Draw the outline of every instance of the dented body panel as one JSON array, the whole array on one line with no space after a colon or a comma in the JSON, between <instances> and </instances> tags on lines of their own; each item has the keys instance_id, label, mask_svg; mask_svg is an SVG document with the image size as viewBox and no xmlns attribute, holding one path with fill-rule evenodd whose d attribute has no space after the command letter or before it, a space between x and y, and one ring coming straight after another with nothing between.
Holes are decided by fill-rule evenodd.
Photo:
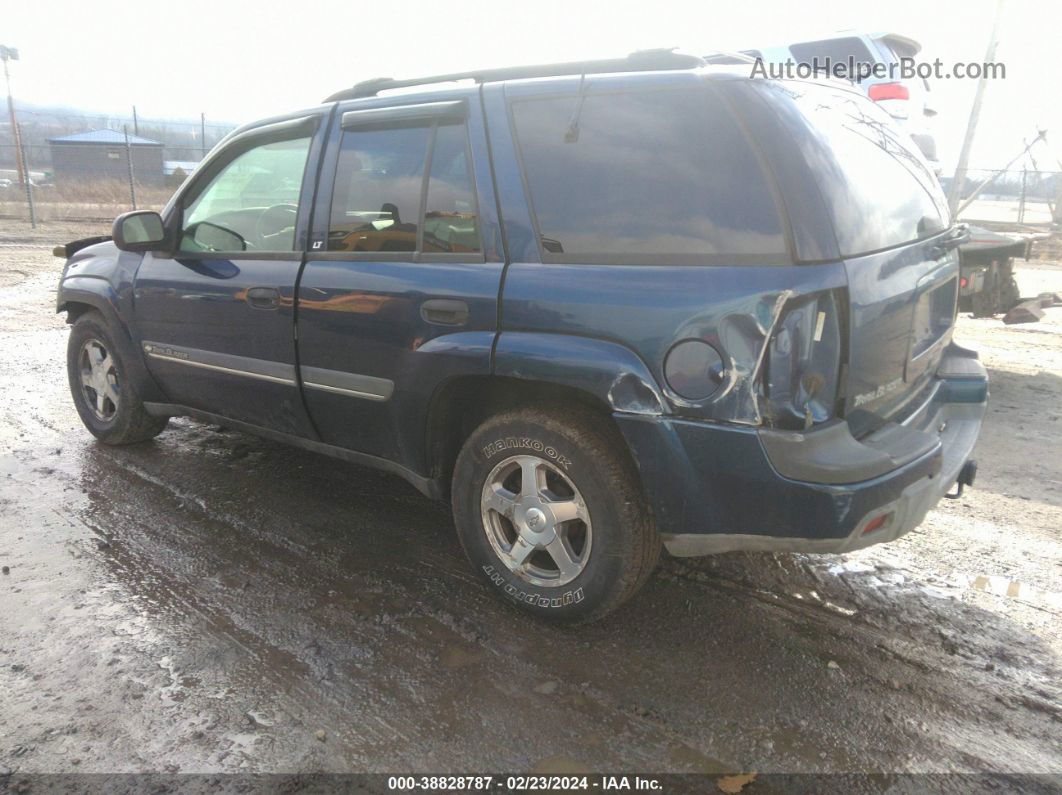
<instances>
[{"instance_id":1,"label":"dented body panel","mask_svg":"<svg viewBox=\"0 0 1062 795\"><path fill-rule=\"evenodd\" d=\"M560 366L567 350L582 351L591 346L612 352L580 371L581 386L601 394L600 382L640 371L642 379L662 397L660 413L745 425L760 425L762 415L757 379L769 335L785 302L792 297L845 286L845 276L841 264L758 268L717 266L695 267L521 264L508 268L503 299L498 365L511 333L549 335L558 351L554 361L538 354L537 363L506 363L506 373L523 377ZM725 355L725 381L721 387L704 400L687 400L669 388L662 372L668 349L684 339L704 339ZM613 367L609 379L599 373L610 362ZM616 411L628 410L610 402Z\"/></svg>"}]
</instances>

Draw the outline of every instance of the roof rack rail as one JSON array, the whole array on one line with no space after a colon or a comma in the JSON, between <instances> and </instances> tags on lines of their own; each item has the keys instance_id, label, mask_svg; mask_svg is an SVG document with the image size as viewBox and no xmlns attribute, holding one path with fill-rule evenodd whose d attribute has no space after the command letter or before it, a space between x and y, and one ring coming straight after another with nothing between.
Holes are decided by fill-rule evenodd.
<instances>
[{"instance_id":1,"label":"roof rack rail","mask_svg":"<svg viewBox=\"0 0 1062 795\"><path fill-rule=\"evenodd\" d=\"M328 102L375 96L381 91L400 88L465 80L472 80L478 83L526 78L636 71L689 69L705 65L704 59L694 55L676 52L671 47L637 51L626 56L619 58L536 65L507 67L447 74L410 79L374 78L356 83L353 87L336 92L324 100Z\"/></svg>"},{"instance_id":2,"label":"roof rack rail","mask_svg":"<svg viewBox=\"0 0 1062 795\"><path fill-rule=\"evenodd\" d=\"M702 56L706 63L711 64L743 64L747 63L751 64L756 62L757 58L745 52L723 50L719 50Z\"/></svg>"}]
</instances>

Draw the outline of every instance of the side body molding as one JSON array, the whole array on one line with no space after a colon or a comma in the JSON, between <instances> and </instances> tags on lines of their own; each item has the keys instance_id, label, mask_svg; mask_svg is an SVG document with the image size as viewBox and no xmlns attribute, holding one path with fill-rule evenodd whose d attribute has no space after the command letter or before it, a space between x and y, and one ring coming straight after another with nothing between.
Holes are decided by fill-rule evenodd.
<instances>
[{"instance_id":1,"label":"side body molding","mask_svg":"<svg viewBox=\"0 0 1062 795\"><path fill-rule=\"evenodd\" d=\"M605 340L561 334L532 332L504 331L499 335L494 356L494 375L558 384L579 389L595 396L614 411L642 415L660 415L668 412L659 386L645 364L630 348Z\"/></svg>"}]
</instances>

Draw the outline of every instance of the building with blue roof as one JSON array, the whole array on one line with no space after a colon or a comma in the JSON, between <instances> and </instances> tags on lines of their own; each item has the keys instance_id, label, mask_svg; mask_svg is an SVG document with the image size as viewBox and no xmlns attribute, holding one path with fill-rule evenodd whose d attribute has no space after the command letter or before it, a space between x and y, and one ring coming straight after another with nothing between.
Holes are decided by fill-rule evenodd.
<instances>
[{"instance_id":1,"label":"building with blue roof","mask_svg":"<svg viewBox=\"0 0 1062 795\"><path fill-rule=\"evenodd\" d=\"M132 134L127 137L123 132L106 129L82 132L48 139L55 183L62 187L85 185L102 181L128 181L131 160L134 181L139 185L156 187L162 185L164 176L163 161L164 143Z\"/></svg>"}]
</instances>

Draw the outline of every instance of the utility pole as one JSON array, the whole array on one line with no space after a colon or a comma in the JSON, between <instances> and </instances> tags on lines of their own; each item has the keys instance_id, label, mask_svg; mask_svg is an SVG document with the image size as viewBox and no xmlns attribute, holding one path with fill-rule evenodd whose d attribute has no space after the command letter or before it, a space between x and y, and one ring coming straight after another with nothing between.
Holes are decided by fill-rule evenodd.
<instances>
[{"instance_id":1,"label":"utility pole","mask_svg":"<svg viewBox=\"0 0 1062 795\"><path fill-rule=\"evenodd\" d=\"M35 230L37 226L32 183L32 179L26 179L24 185L27 201L31 226ZM20 143L19 154L25 167L27 174L29 170L29 165L24 151L21 147ZM22 138L20 129L18 138L21 143Z\"/></svg>"},{"instance_id":2,"label":"utility pole","mask_svg":"<svg viewBox=\"0 0 1062 795\"><path fill-rule=\"evenodd\" d=\"M134 129L134 134L138 136L139 134L138 119L136 106L134 104L132 107L132 117Z\"/></svg>"},{"instance_id":3,"label":"utility pole","mask_svg":"<svg viewBox=\"0 0 1062 795\"><path fill-rule=\"evenodd\" d=\"M7 98L13 142L15 150L15 158L19 181L21 185L27 185L27 176L24 161L20 129L18 125L14 103L12 95L8 62L12 60L19 60L19 53L17 49L0 45L0 58L3 62L4 72L7 89Z\"/></svg>"},{"instance_id":4,"label":"utility pole","mask_svg":"<svg viewBox=\"0 0 1062 795\"><path fill-rule=\"evenodd\" d=\"M1025 214L1027 187L1027 169L1023 167L1022 172L1022 176L1020 197L1018 213L1017 219L1018 223L1023 223Z\"/></svg>"},{"instance_id":5,"label":"utility pole","mask_svg":"<svg viewBox=\"0 0 1062 795\"><path fill-rule=\"evenodd\" d=\"M133 158L132 148L130 144L127 126L123 124L123 131L125 146L131 205L133 210L137 210L134 175Z\"/></svg>"},{"instance_id":6,"label":"utility pole","mask_svg":"<svg viewBox=\"0 0 1062 795\"><path fill-rule=\"evenodd\" d=\"M985 70L982 70L977 87L955 173L948 195L948 204L953 218L957 216L957 210L963 187L971 149L975 134L986 84ZM1003 0L997 0L997 7L990 40L984 59L985 64L994 62L1003 7Z\"/></svg>"},{"instance_id":7,"label":"utility pole","mask_svg":"<svg viewBox=\"0 0 1062 795\"><path fill-rule=\"evenodd\" d=\"M201 159L205 158L206 152L205 127L205 113L201 113Z\"/></svg>"}]
</instances>

